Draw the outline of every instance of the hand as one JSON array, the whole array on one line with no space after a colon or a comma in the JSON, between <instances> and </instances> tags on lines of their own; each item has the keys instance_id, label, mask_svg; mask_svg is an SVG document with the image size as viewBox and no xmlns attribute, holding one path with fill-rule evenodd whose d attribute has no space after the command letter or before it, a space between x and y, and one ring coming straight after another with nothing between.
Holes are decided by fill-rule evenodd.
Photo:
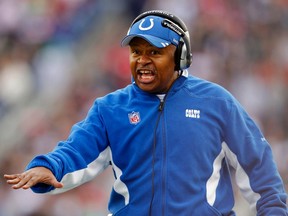
<instances>
[{"instance_id":1,"label":"hand","mask_svg":"<svg viewBox=\"0 0 288 216\"><path fill-rule=\"evenodd\" d=\"M53 174L50 170L44 167L35 167L33 168L28 170L20 174L13 174L9 175L5 174L4 177L6 180L8 184L12 185L13 190L14 189L18 189L20 188L24 189L28 189L35 185L39 183L42 183L54 186L56 188L62 188L63 184L57 181L57 180Z\"/></svg>"}]
</instances>

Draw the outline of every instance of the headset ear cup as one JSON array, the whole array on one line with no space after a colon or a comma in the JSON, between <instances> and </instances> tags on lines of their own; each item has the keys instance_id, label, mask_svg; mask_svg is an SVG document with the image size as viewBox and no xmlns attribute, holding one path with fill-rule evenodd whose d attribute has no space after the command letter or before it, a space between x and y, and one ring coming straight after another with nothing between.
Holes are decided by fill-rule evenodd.
<instances>
[{"instance_id":1,"label":"headset ear cup","mask_svg":"<svg viewBox=\"0 0 288 216\"><path fill-rule=\"evenodd\" d=\"M183 42L182 46L181 47L181 52L179 58L180 71L181 70L183 70L189 67L190 65L189 61L190 62L189 58L188 60L187 57L187 48L185 43Z\"/></svg>"},{"instance_id":2,"label":"headset ear cup","mask_svg":"<svg viewBox=\"0 0 288 216\"><path fill-rule=\"evenodd\" d=\"M179 43L175 52L175 70L183 70L189 67L191 63L191 59L189 57L187 60L187 48L185 43L183 39L182 38L179 42ZM191 56L192 55L188 56L191 57Z\"/></svg>"},{"instance_id":3,"label":"headset ear cup","mask_svg":"<svg viewBox=\"0 0 288 216\"><path fill-rule=\"evenodd\" d=\"M180 41L179 42L179 43L175 52L174 58L175 64L175 70L178 71L181 69L181 62L182 48L184 44L184 42Z\"/></svg>"}]
</instances>

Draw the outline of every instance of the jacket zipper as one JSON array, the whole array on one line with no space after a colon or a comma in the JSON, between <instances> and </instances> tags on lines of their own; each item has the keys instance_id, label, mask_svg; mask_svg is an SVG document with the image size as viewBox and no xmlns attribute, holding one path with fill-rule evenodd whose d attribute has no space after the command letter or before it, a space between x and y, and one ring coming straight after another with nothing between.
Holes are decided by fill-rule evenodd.
<instances>
[{"instance_id":1,"label":"jacket zipper","mask_svg":"<svg viewBox=\"0 0 288 216\"><path fill-rule=\"evenodd\" d=\"M154 197L155 189L154 185L155 171L154 167L155 163L156 146L157 142L156 136L156 132L159 125L160 119L161 121L161 115L163 114L163 110L165 101L166 94L164 97L159 96L160 102L158 109L159 113L156 122L156 124L154 132L153 145L152 163L152 196L150 201L149 212L149 216L152 216L152 209ZM164 215L164 211L163 202L162 203L162 215ZM162 192L164 188L163 184L162 183ZM162 174L162 182L163 180L163 171ZM163 130L163 123L162 126L161 130ZM163 164L162 165L163 167ZM163 193L162 194L163 196Z\"/></svg>"},{"instance_id":2,"label":"jacket zipper","mask_svg":"<svg viewBox=\"0 0 288 216\"><path fill-rule=\"evenodd\" d=\"M166 160L166 140L165 125L164 118L159 118L159 121L162 121L162 125L161 129L162 139L163 149L162 147L163 152L162 169L161 173L162 177L161 185L162 189L162 199L161 212L162 216L166 215L165 214L166 198ZM160 98L160 103L159 105L160 117L163 113L163 111L166 97L167 93L165 96Z\"/></svg>"},{"instance_id":3,"label":"jacket zipper","mask_svg":"<svg viewBox=\"0 0 288 216\"><path fill-rule=\"evenodd\" d=\"M162 119L162 123L163 121L162 128L162 137L163 143L162 141L163 147L163 153L162 170L162 216L166 215L165 214L166 200L166 177L167 173L166 170L167 166L166 168L167 161L166 163L167 158L166 151L166 133L164 121L165 121L163 117Z\"/></svg>"}]
</instances>

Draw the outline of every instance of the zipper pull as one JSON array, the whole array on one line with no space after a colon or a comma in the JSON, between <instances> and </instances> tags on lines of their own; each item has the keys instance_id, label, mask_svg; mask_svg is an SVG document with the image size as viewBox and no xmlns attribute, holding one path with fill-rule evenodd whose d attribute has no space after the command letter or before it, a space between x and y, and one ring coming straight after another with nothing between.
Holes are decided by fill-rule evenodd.
<instances>
[{"instance_id":1,"label":"zipper pull","mask_svg":"<svg viewBox=\"0 0 288 216\"><path fill-rule=\"evenodd\" d=\"M164 101L161 101L158 109L160 111L162 111L164 106Z\"/></svg>"},{"instance_id":2,"label":"zipper pull","mask_svg":"<svg viewBox=\"0 0 288 216\"><path fill-rule=\"evenodd\" d=\"M160 104L158 108L159 111L162 111L164 107L165 97L164 93L163 95L158 95L158 97L160 100Z\"/></svg>"}]
</instances>

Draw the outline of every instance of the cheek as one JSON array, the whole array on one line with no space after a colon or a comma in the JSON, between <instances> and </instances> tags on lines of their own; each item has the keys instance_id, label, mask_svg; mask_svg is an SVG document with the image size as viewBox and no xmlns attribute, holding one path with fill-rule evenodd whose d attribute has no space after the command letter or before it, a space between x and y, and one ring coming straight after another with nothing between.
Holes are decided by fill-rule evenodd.
<instances>
[{"instance_id":1,"label":"cheek","mask_svg":"<svg viewBox=\"0 0 288 216\"><path fill-rule=\"evenodd\" d=\"M163 58L161 63L158 65L161 65L161 68L167 71L167 70L171 71L172 69L174 73L175 65L175 61L174 54L172 51L170 52Z\"/></svg>"},{"instance_id":2,"label":"cheek","mask_svg":"<svg viewBox=\"0 0 288 216\"><path fill-rule=\"evenodd\" d=\"M174 71L176 64L175 65L175 60L174 55L170 57L172 58L169 59L169 68L173 68Z\"/></svg>"},{"instance_id":3,"label":"cheek","mask_svg":"<svg viewBox=\"0 0 288 216\"><path fill-rule=\"evenodd\" d=\"M172 81L170 80L173 80L175 76L174 77L175 69L174 71L175 67L174 58L167 58L166 61L162 62L161 66L159 65L160 66L159 71L161 71L161 82L166 85Z\"/></svg>"},{"instance_id":4,"label":"cheek","mask_svg":"<svg viewBox=\"0 0 288 216\"><path fill-rule=\"evenodd\" d=\"M174 73L175 66L174 59L175 58L168 58L160 64L162 65L161 66L159 65L160 66L162 71L166 71L164 72L168 74L172 73L170 74Z\"/></svg>"},{"instance_id":5,"label":"cheek","mask_svg":"<svg viewBox=\"0 0 288 216\"><path fill-rule=\"evenodd\" d=\"M135 62L134 58L130 57L129 60L130 69L132 73L134 72L136 64L136 60Z\"/></svg>"}]
</instances>

